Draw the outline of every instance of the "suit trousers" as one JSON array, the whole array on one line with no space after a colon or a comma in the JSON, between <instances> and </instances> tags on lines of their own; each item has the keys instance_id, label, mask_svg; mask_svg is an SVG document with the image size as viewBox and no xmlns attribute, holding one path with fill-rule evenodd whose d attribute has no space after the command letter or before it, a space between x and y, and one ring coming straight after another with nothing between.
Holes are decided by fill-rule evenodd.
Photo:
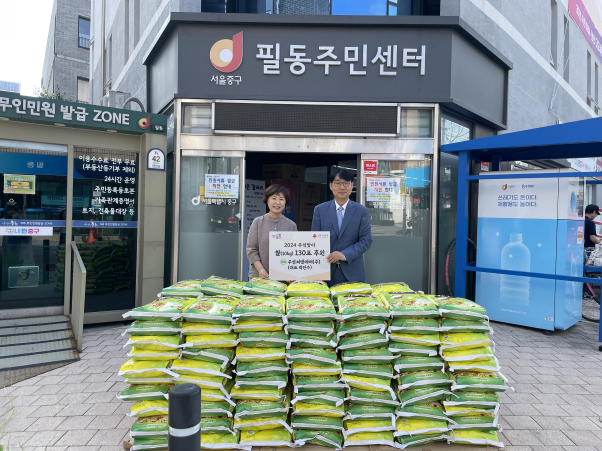
<instances>
[{"instance_id":1,"label":"suit trousers","mask_svg":"<svg viewBox=\"0 0 602 451\"><path fill-rule=\"evenodd\" d=\"M331 271L331 279L328 283L329 288L330 287L337 284L346 282L348 281L345 276L341 268L335 264L332 264L333 268Z\"/></svg>"}]
</instances>

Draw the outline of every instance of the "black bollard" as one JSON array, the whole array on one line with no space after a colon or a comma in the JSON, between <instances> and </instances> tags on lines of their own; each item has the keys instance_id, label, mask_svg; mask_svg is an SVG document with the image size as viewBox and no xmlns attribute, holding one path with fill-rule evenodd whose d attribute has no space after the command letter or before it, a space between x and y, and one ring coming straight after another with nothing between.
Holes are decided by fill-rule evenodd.
<instances>
[{"instance_id":1,"label":"black bollard","mask_svg":"<svg viewBox=\"0 0 602 451\"><path fill-rule=\"evenodd\" d=\"M200 430L201 412L201 392L200 387L194 384L184 384L174 386L169 392L169 413L168 417L169 429L168 447L170 451L200 451L201 435Z\"/></svg>"}]
</instances>

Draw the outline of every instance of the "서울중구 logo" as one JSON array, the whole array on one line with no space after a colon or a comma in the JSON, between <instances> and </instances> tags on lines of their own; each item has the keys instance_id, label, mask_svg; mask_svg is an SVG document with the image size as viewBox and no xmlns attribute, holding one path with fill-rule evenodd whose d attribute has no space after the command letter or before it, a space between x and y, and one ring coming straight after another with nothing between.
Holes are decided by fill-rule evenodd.
<instances>
[{"instance_id":1,"label":"\uc11c\uc6b8\uc911\uad6c logo","mask_svg":"<svg viewBox=\"0 0 602 451\"><path fill-rule=\"evenodd\" d=\"M213 66L222 73L229 73L235 71L241 65L243 56L243 32L239 32L238 34L234 35L232 40L228 39L224 39L217 42L213 45L210 51L210 59Z\"/></svg>"},{"instance_id":2,"label":"\uc11c\uc6b8\uc911\uad6c logo","mask_svg":"<svg viewBox=\"0 0 602 451\"><path fill-rule=\"evenodd\" d=\"M150 124L150 117L146 117L148 118L143 118L139 120L138 124L141 129L145 129L149 128Z\"/></svg>"},{"instance_id":3,"label":"\uc11c\uc6b8\uc911\uad6c logo","mask_svg":"<svg viewBox=\"0 0 602 451\"><path fill-rule=\"evenodd\" d=\"M502 185L502 189L505 190L507 189L507 184L503 184L505 185Z\"/></svg>"}]
</instances>

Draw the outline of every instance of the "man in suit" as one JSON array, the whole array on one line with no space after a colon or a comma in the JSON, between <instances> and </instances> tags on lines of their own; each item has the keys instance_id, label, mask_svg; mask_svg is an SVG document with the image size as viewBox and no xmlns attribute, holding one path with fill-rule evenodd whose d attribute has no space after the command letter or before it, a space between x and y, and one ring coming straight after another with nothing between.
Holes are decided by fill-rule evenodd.
<instances>
[{"instance_id":1,"label":"man in suit","mask_svg":"<svg viewBox=\"0 0 602 451\"><path fill-rule=\"evenodd\" d=\"M348 281L355 282L365 280L363 255L370 247L372 243L371 227L367 208L355 202L348 200L353 188L354 175L347 170L340 168L334 168L328 178L330 188L334 195L334 200L320 204L315 208L312 223L312 231L330 231L330 252L326 260L331 264L331 275L330 286Z\"/></svg>"}]
</instances>

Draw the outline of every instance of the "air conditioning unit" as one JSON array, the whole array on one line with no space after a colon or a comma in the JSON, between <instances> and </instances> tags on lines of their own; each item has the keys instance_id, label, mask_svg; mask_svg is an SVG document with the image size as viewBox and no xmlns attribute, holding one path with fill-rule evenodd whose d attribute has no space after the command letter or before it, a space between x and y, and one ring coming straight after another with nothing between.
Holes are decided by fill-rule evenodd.
<instances>
[{"instance_id":1,"label":"air conditioning unit","mask_svg":"<svg viewBox=\"0 0 602 451\"><path fill-rule=\"evenodd\" d=\"M114 91L110 90L103 98L102 101L102 105L115 108L123 108L125 102L132 94L119 91Z\"/></svg>"}]
</instances>

